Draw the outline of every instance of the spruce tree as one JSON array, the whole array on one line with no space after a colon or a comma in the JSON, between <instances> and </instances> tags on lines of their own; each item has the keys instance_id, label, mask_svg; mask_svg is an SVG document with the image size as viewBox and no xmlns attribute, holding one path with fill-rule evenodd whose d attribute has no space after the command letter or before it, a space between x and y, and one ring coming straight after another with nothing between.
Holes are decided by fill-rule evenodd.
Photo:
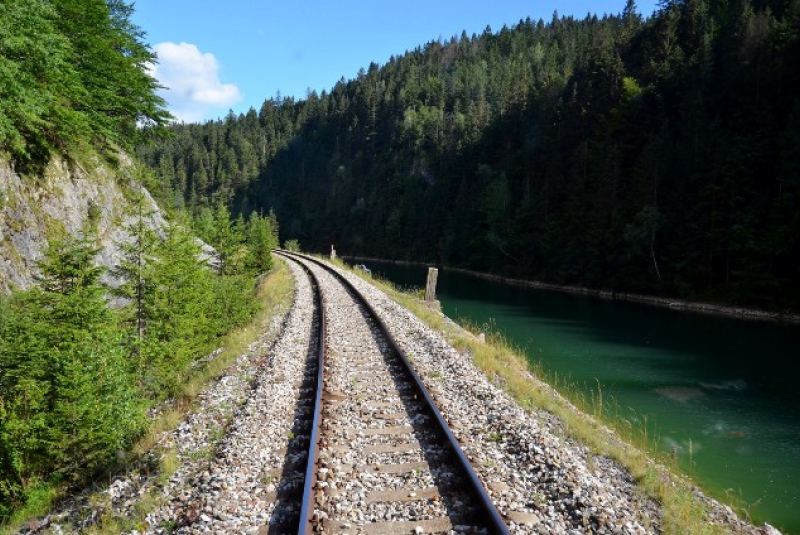
<instances>
[{"instance_id":1,"label":"spruce tree","mask_svg":"<svg viewBox=\"0 0 800 535\"><path fill-rule=\"evenodd\" d=\"M104 270L93 263L98 250L89 236L51 242L41 266L40 287L14 296L11 318L3 328L3 339L14 342L0 344L0 368L4 371L0 381L5 414L0 441L15 471L8 479L23 490L55 476L74 481L103 468L114 460L116 452L126 447L144 427L144 409L132 379L128 360L122 346L114 317L107 308L106 290L100 280Z\"/></svg>"},{"instance_id":2,"label":"spruce tree","mask_svg":"<svg viewBox=\"0 0 800 535\"><path fill-rule=\"evenodd\" d=\"M140 191L136 195L133 203L134 219L126 228L131 240L125 240L118 244L124 257L112 273L123 282L111 292L128 303L122 308L120 314L124 329L127 331L132 355L136 365L136 374L140 381L145 372L146 362L143 345L146 328L150 320L148 305L152 300L156 288L153 281L153 264L155 252L159 239L149 223L153 212L146 207L144 192Z\"/></svg>"},{"instance_id":3,"label":"spruce tree","mask_svg":"<svg viewBox=\"0 0 800 535\"><path fill-rule=\"evenodd\" d=\"M262 273L271 270L272 262L271 251L278 246L276 233L272 226L272 219L269 217L261 217L258 213L253 213L248 221L247 232L247 242L251 255L250 264L255 271Z\"/></svg>"},{"instance_id":4,"label":"spruce tree","mask_svg":"<svg viewBox=\"0 0 800 535\"><path fill-rule=\"evenodd\" d=\"M213 275L204 262L200 260L201 249L199 243L186 229L184 225L173 222L166 227L164 239L155 248L151 276L154 293L144 304L145 314L149 321L144 337L144 350L148 373L146 383L149 391L155 398L173 394L177 391L182 375L196 356L209 349L215 334L212 321Z\"/></svg>"}]
</instances>

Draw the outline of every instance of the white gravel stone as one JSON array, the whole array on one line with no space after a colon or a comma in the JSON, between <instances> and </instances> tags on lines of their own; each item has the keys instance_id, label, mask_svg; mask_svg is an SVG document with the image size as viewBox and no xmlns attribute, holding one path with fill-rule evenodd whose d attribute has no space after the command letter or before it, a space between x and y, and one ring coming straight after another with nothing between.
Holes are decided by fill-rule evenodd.
<instances>
[{"instance_id":1,"label":"white gravel stone","mask_svg":"<svg viewBox=\"0 0 800 535\"><path fill-rule=\"evenodd\" d=\"M637 534L660 532L660 505L642 495L628 472L611 459L593 454L584 446L568 439L562 421L546 411L526 411L475 367L469 354L462 354L450 346L439 333L429 328L380 290L352 273L331 266L343 275L368 299L405 353L413 357L412 364L430 390L435 390L437 406L447 421L456 425L453 431L501 513L512 518L524 518L526 522L512 523L511 530L518 533L614 533ZM763 529L739 520L733 512L697 491L707 505L715 522L737 533L764 533Z\"/></svg>"},{"instance_id":2,"label":"white gravel stone","mask_svg":"<svg viewBox=\"0 0 800 535\"><path fill-rule=\"evenodd\" d=\"M313 392L302 384L314 372L316 316L309 277L295 262L288 262L296 282L295 301L288 315L275 318L267 331L213 386L199 396L197 408L174 430L165 434L153 452L175 449L180 466L162 490L162 504L148 515L146 530L129 533L257 533L264 524L282 524L297 517L309 430L303 427L311 415L308 401ZM660 506L640 493L629 474L614 461L591 453L586 447L568 439L562 422L547 411L525 411L501 389L500 381L487 378L472 363L471 356L454 350L443 338L371 284L350 273L340 270L376 309L426 385L501 514L511 519L510 530L515 533L570 534L576 533L640 534L661 532ZM469 505L459 493L425 500L370 502L370 491L395 491L411 499L432 488L459 487L460 477L451 464L451 455L429 431L375 435L377 429L423 425L428 417L415 408L411 390L391 384L400 365L382 361L388 344L373 326L359 319L361 314L341 285L320 267L313 267L322 287L328 322L327 392L343 395L337 402L326 406L314 521L329 521L337 529L355 530L369 522L401 520L417 522L458 512ZM87 491L53 514L24 528L21 533L78 531L95 523L105 511ZM138 470L114 479L106 489L114 514L130 514L142 496L158 482L148 469L159 460L152 457ZM778 533L769 525L759 528L740 521L729 508L697 492L711 513L712 520L735 533ZM379 472L373 467L398 463L424 463L427 468L400 473ZM364 448L399 445L399 451L369 452ZM471 525L456 525L452 533L478 533ZM424 533L418 525L409 531Z\"/></svg>"}]
</instances>

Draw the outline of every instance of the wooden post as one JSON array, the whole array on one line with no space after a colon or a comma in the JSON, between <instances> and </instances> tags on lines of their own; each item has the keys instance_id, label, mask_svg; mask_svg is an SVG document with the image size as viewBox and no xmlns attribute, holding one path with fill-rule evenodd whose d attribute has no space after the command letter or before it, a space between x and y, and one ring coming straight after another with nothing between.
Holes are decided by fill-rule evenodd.
<instances>
[{"instance_id":1,"label":"wooden post","mask_svg":"<svg viewBox=\"0 0 800 535\"><path fill-rule=\"evenodd\" d=\"M336 258L336 251L333 244L331 246L331 251L330 256L331 260L335 260Z\"/></svg>"},{"instance_id":2,"label":"wooden post","mask_svg":"<svg viewBox=\"0 0 800 535\"><path fill-rule=\"evenodd\" d=\"M438 269L429 266L427 280L425 297L425 301L431 302L435 300L436 296L436 287L438 275Z\"/></svg>"}]
</instances>

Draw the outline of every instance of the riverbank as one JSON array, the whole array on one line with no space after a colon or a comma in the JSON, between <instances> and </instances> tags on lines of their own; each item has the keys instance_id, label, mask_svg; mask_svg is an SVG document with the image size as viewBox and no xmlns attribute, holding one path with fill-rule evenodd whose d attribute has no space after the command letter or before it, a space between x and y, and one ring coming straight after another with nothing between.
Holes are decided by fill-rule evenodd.
<instances>
[{"instance_id":1,"label":"riverbank","mask_svg":"<svg viewBox=\"0 0 800 535\"><path fill-rule=\"evenodd\" d=\"M352 262L371 262L386 263L404 266L434 266L444 271L462 274L485 280L513 286L591 296L614 301L636 302L660 307L714 315L726 316L758 321L769 321L796 324L800 324L800 314L776 313L757 309L718 304L689 301L680 299L589 288L579 286L561 285L513 278L482 272L422 262L384 259L369 257L341 255L342 259Z\"/></svg>"},{"instance_id":2,"label":"riverbank","mask_svg":"<svg viewBox=\"0 0 800 535\"><path fill-rule=\"evenodd\" d=\"M734 514L731 508L704 494L696 485L677 470L673 459L657 453L645 454L644 449L654 449L653 438L641 429L622 426L598 400L576 400L578 407L536 376L536 370L530 369L526 358L499 337L490 335L485 342L468 333L437 311L429 308L413 296L398 291L394 288L377 281L377 285L399 304L409 309L432 329L442 333L448 343L470 355L472 361L494 384L499 385L523 407L532 413L544 410L556 416L563 424L569 437L588 447L590 451L613 459L626 468L636 481L641 492L658 500L662 505L661 532L670 533L775 533L770 526L756 527L742 520ZM375 283L368 275L355 272ZM613 426L616 432L612 432L609 426Z\"/></svg>"}]
</instances>

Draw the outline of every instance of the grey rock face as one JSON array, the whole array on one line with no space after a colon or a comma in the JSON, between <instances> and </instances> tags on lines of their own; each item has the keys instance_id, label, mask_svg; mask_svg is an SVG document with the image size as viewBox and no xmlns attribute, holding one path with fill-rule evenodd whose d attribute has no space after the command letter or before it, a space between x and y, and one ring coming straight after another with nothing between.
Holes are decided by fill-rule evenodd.
<instances>
[{"instance_id":1,"label":"grey rock face","mask_svg":"<svg viewBox=\"0 0 800 535\"><path fill-rule=\"evenodd\" d=\"M103 162L95 161L88 172L81 166L54 159L41 177L20 176L7 161L0 160L0 292L8 293L13 289L25 289L34 284L38 273L37 264L46 250L49 240L58 235L77 235L87 227L91 215L97 230L101 249L97 259L98 264L112 269L121 259L120 244L132 239L124 228L134 221L135 215L131 200L133 195L141 191L144 196L145 210L149 227L160 232L166 223L163 214L150 195L130 177L135 165L122 154L118 170L112 170ZM105 282L114 285L119 283L108 273Z\"/></svg>"}]
</instances>

